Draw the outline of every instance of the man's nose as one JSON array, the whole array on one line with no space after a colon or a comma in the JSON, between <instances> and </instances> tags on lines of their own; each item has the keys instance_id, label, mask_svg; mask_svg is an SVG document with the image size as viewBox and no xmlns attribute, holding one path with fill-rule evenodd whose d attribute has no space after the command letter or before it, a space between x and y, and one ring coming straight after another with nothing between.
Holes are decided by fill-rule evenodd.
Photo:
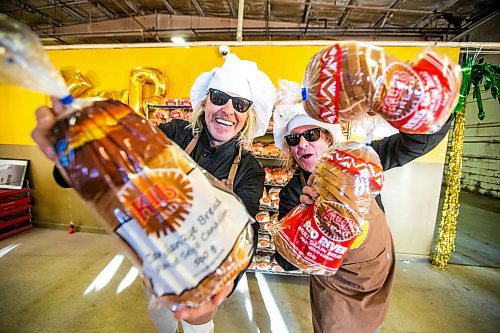
<instances>
[{"instance_id":1,"label":"man's nose","mask_svg":"<svg viewBox=\"0 0 500 333\"><path fill-rule=\"evenodd\" d=\"M228 100L223 106L223 110L227 115L231 115L234 114L235 111L232 104L232 99L228 99Z\"/></svg>"},{"instance_id":2,"label":"man's nose","mask_svg":"<svg viewBox=\"0 0 500 333\"><path fill-rule=\"evenodd\" d=\"M300 147L304 148L309 146L309 142L303 137L305 136L300 136L299 147Z\"/></svg>"}]
</instances>

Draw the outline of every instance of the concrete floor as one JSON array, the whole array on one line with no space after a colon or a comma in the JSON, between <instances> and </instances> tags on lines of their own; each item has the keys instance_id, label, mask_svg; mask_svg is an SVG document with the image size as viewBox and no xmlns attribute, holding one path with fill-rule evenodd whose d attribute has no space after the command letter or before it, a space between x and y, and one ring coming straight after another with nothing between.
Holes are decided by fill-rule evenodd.
<instances>
[{"instance_id":1,"label":"concrete floor","mask_svg":"<svg viewBox=\"0 0 500 333\"><path fill-rule=\"evenodd\" d=\"M36 228L30 231L0 241L0 332L155 332L147 317L147 306L138 277L123 289L123 284L129 274L131 267L127 260L123 259L111 236L81 232L71 235L64 231ZM382 332L500 332L500 269L492 267L482 267L451 264L446 272L434 270L426 257L398 255L396 283L388 316L382 328ZM309 304L308 278L247 273L247 278L241 282L236 293L222 305L216 317L216 332L254 332L305 333L312 332ZM474 221L488 221L487 229L479 233L461 229L457 232L457 242L464 238L459 234L470 235L465 245L456 244L466 254L461 257L473 262L477 256L489 266L495 266L498 261L500 212L484 204L462 203L461 215L471 214L471 223L463 223L478 229ZM113 266L116 272L99 285L92 283L104 268ZM488 244L486 254L468 255L472 249L478 250L481 242ZM478 233L487 240L474 238Z\"/></svg>"},{"instance_id":2,"label":"concrete floor","mask_svg":"<svg viewBox=\"0 0 500 333\"><path fill-rule=\"evenodd\" d=\"M460 195L460 212L458 218L455 250L452 254L450 261L451 263L476 266L500 268L500 200L486 197L462 191Z\"/></svg>"}]
</instances>

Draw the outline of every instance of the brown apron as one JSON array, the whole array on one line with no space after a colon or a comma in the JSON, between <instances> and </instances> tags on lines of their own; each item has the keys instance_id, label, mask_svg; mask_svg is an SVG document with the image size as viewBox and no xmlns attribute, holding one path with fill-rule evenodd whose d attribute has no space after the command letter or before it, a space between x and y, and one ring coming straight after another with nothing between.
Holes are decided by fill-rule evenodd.
<instances>
[{"instance_id":1,"label":"brown apron","mask_svg":"<svg viewBox=\"0 0 500 333\"><path fill-rule=\"evenodd\" d=\"M152 302L158 302L151 291L151 287L146 287L147 283L143 278L143 289L150 304L148 311L150 317L158 330L165 327L177 327L178 331L182 332L182 326L180 321L176 323L171 311L162 307L151 305ZM218 187L224 188L227 192L233 193L234 179L241 159L242 147L240 144L239 151L233 162L227 179L220 180L220 181L213 177L214 180L218 181ZM200 131L192 139L184 151L189 155L196 146L199 140L201 131ZM173 332L174 328L168 330ZM215 315L214 311L213 315Z\"/></svg>"},{"instance_id":2,"label":"brown apron","mask_svg":"<svg viewBox=\"0 0 500 333\"><path fill-rule=\"evenodd\" d=\"M242 145L239 145L239 149L238 153L233 162L229 173L228 178L220 180L224 188L231 193L233 193L234 181L238 168L239 164L241 160L242 149ZM185 151L189 156L193 150L196 146L198 142L201 135L201 131L198 131L193 138L186 147Z\"/></svg>"},{"instance_id":3,"label":"brown apron","mask_svg":"<svg viewBox=\"0 0 500 333\"><path fill-rule=\"evenodd\" d=\"M395 273L395 255L392 237L384 213L373 198L369 212L364 216L368 223L368 233L362 243L357 247L350 250L341 266L336 274L332 276L311 276L310 283L310 294L314 332L319 333L371 333L383 323L388 309Z\"/></svg>"}]
</instances>

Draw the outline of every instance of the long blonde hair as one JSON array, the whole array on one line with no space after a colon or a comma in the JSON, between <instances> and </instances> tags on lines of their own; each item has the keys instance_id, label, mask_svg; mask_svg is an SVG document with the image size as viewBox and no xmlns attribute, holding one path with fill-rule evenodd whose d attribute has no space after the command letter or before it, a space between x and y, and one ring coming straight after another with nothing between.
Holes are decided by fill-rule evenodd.
<instances>
[{"instance_id":1,"label":"long blonde hair","mask_svg":"<svg viewBox=\"0 0 500 333\"><path fill-rule=\"evenodd\" d=\"M244 126L237 136L237 143L243 145L243 149L244 148L249 150L253 141L253 134L256 122L257 122L257 115L253 105L247 110L248 116L245 122ZM208 94L202 101L193 108L193 113L192 120L190 124L193 134L196 134L197 131L203 127L203 121L205 113L203 109L208 97Z\"/></svg>"}]
</instances>

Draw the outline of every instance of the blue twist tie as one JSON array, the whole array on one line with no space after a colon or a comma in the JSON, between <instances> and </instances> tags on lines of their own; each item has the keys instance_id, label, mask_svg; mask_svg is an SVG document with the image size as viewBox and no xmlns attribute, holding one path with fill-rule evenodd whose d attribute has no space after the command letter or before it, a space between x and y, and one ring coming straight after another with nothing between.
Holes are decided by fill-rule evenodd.
<instances>
[{"instance_id":1,"label":"blue twist tie","mask_svg":"<svg viewBox=\"0 0 500 333\"><path fill-rule=\"evenodd\" d=\"M61 99L60 98L60 102L64 105L68 105L71 104L74 100L74 99L71 95L67 95L67 96Z\"/></svg>"},{"instance_id":2,"label":"blue twist tie","mask_svg":"<svg viewBox=\"0 0 500 333\"><path fill-rule=\"evenodd\" d=\"M307 99L307 89L305 88L303 88L301 89L302 101L306 101Z\"/></svg>"}]
</instances>

